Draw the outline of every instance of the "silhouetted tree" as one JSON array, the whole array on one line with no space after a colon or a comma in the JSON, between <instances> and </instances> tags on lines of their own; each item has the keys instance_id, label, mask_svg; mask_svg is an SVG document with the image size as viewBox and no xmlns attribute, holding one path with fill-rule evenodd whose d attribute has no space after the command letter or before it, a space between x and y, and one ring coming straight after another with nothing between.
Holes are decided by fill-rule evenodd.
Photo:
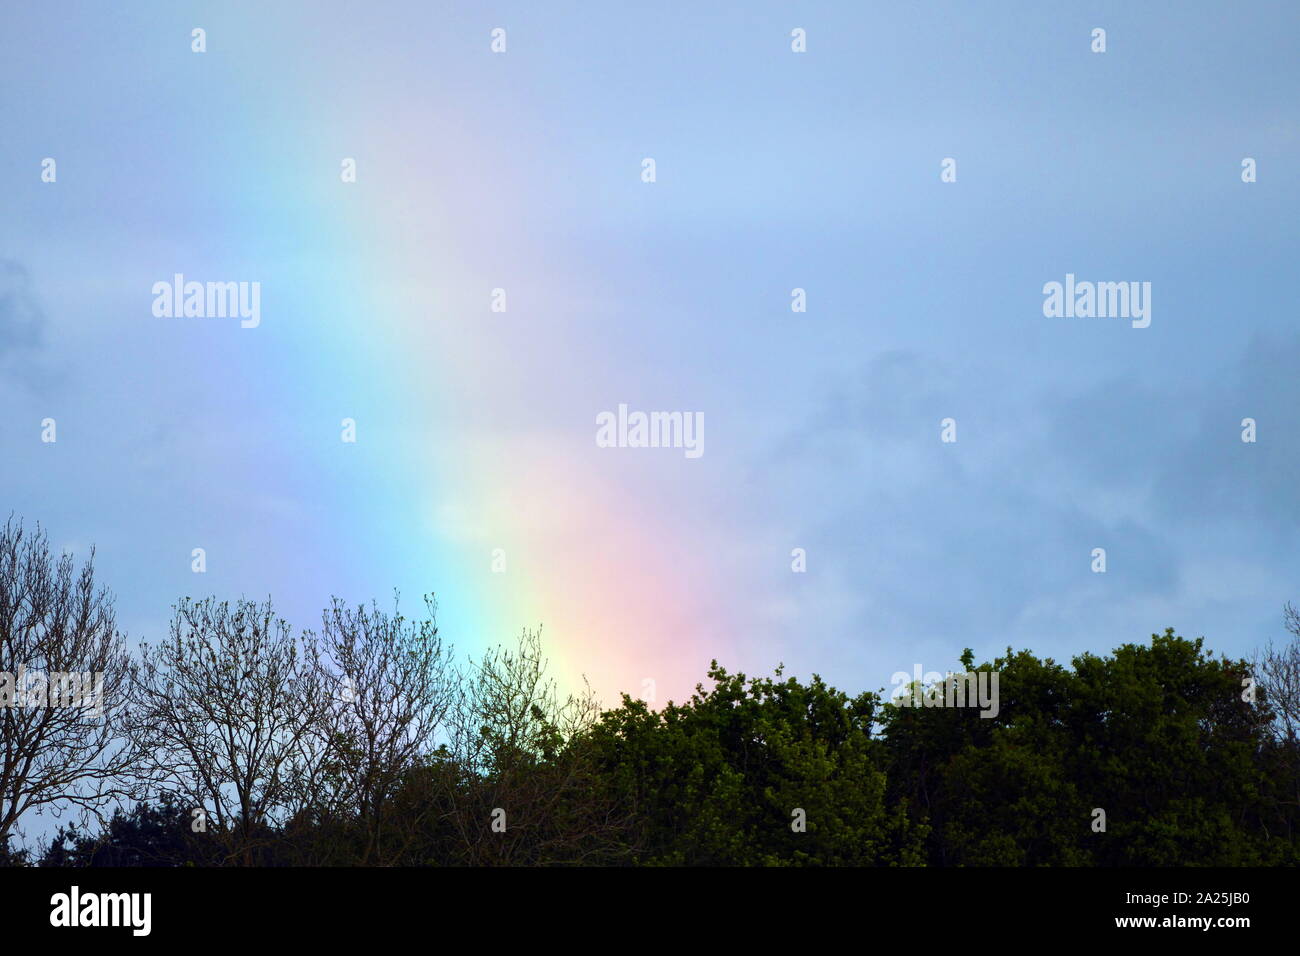
<instances>
[{"instance_id":1,"label":"silhouetted tree","mask_svg":"<svg viewBox=\"0 0 1300 956\"><path fill-rule=\"evenodd\" d=\"M122 636L116 631L113 596L94 582L94 550L78 571L70 554L52 557L45 531L28 534L11 517L0 531L0 846L4 846L21 818L30 812L95 814L124 793L134 754L119 732L130 705L129 661Z\"/></svg>"},{"instance_id":2,"label":"silhouetted tree","mask_svg":"<svg viewBox=\"0 0 1300 956\"><path fill-rule=\"evenodd\" d=\"M1292 639L1279 648L1272 643L1254 655L1252 669L1261 703L1273 717L1268 740L1261 755L1270 784L1267 795L1275 810L1269 816L1269 825L1282 831L1290 841L1295 839L1297 818L1300 814L1300 610L1290 603L1284 606L1283 622Z\"/></svg>"},{"instance_id":3,"label":"silhouetted tree","mask_svg":"<svg viewBox=\"0 0 1300 956\"><path fill-rule=\"evenodd\" d=\"M599 716L599 707L589 688L582 694L561 695L554 680L547 677L539 633L525 631L516 650L497 647L487 652L464 677L456 705L451 712L451 741L437 778L450 789L443 818L452 825L460 858L470 865L500 864L513 865L595 862L623 855L622 837L626 822L600 787L593 749L585 736Z\"/></svg>"},{"instance_id":4,"label":"silhouetted tree","mask_svg":"<svg viewBox=\"0 0 1300 956\"><path fill-rule=\"evenodd\" d=\"M41 867L171 867L214 863L213 844L192 832L192 816L174 794L164 792L154 804L140 802L129 813L119 807L103 832L96 836L86 835L74 827L61 827L48 844L40 860Z\"/></svg>"},{"instance_id":5,"label":"silhouetted tree","mask_svg":"<svg viewBox=\"0 0 1300 956\"><path fill-rule=\"evenodd\" d=\"M434 750L434 739L457 692L447 650L443 645L435 623L435 604L427 596L428 619L410 622L395 609L391 615L374 606L351 609L336 599L325 613L316 658L321 686L331 688L332 707L325 713L323 725L328 747L319 797L323 816L336 822L341 815L357 820L364 839L355 861L361 864L393 862L403 850L403 826L386 829L389 802L405 775Z\"/></svg>"},{"instance_id":6,"label":"silhouetted tree","mask_svg":"<svg viewBox=\"0 0 1300 956\"><path fill-rule=\"evenodd\" d=\"M203 809L213 838L221 842L230 862L257 863L256 849L270 842L272 828L296 816L309 804L323 763L323 726L330 701L312 649L293 635L287 623L276 617L271 604L241 600L234 605L209 599L196 602L185 598L177 605L168 640L156 645L142 644L139 663L134 670L140 705L129 725L129 735L142 755L139 771L142 782L152 790L173 792L192 809Z\"/></svg>"}]
</instances>

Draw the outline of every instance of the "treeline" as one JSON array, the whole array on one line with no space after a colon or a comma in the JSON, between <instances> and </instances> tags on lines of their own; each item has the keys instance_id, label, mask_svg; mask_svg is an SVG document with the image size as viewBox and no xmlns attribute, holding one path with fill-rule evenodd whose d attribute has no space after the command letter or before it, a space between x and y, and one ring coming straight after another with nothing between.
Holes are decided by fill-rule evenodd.
<instances>
[{"instance_id":1,"label":"treeline","mask_svg":"<svg viewBox=\"0 0 1300 956\"><path fill-rule=\"evenodd\" d=\"M847 695L821 681L730 674L714 663L690 700L657 709L625 695L617 708L601 711L591 694L563 695L547 674L539 638L533 634L461 666L436 630L431 600L422 618L334 601L317 630L296 632L265 602L180 601L165 639L130 655L114 625L111 595L94 585L92 559L79 569L11 521L0 533L0 669L50 675L70 671L104 673L105 708L98 717L81 707L0 706L0 864L49 866L918 865L1075 866L1294 865L1300 857L1300 743L1297 739L1300 641L1241 662L1214 658L1201 644L1167 632L1101 657L1083 654L1066 667L1021 650L978 665L967 650L960 670L997 672L998 708L893 705L882 692ZM14 850L11 839L25 814L57 810L81 812L35 849ZM1300 619L1288 609L1287 626L1300 638Z\"/></svg>"}]
</instances>

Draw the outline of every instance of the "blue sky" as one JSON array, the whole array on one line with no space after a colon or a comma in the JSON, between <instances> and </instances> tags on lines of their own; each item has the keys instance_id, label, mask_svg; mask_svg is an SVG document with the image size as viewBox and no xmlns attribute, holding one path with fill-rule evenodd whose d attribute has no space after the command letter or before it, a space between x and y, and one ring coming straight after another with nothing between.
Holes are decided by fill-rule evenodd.
<instances>
[{"instance_id":1,"label":"blue sky","mask_svg":"<svg viewBox=\"0 0 1300 956\"><path fill-rule=\"evenodd\" d=\"M295 621L309 625L331 592L354 599L439 590L456 641L473 647L539 621L568 641L564 612L517 595L500 603L524 609L492 635L474 632L481 613L448 576L413 573L408 551L387 547L416 512L375 475L399 484L414 466L399 435L382 458L320 470L299 433L335 392L372 416L408 424L420 417L385 388L385 358L354 368L339 342L269 321L255 333L151 325L144 288L180 267L226 279L266 277L268 303L328 326L332 282L382 286L404 301L474 302L504 274L542 303L495 342L451 335L428 367L488 367L481 393L429 397L450 489L470 447L499 433L549 448L545 473L585 491L594 474L635 525L582 523L627 547L610 610L591 626L640 635L657 586L680 634L645 647L643 670L688 687L713 655L755 671L780 662L853 690L886 686L893 671L950 667L965 645L989 658L1010 644L1059 658L1139 639L1168 626L1236 655L1280 635L1282 603L1300 597L1300 328L1294 296L1300 121L1296 84L1300 9L1291 3L867 4L849 3L373 5L218 5L10 3L0 40L0 376L3 503L75 549L94 544L132 636L158 634L176 597L195 590L187 555L195 539L219 555L201 591L275 597ZM616 404L706 411L708 447L699 464L625 456L628 471L600 472L569 447L591 448L591 411ZM1152 325L1140 330L1117 318L1044 318L1042 285L1065 278L1152 283ZM338 214L378 232L321 229L301 169L361 151L368 157L365 202ZM632 691L642 671L602 667L587 636L567 648L569 661ZM519 523L576 525L549 489L519 506ZM562 581L535 581L535 592L601 602L578 561ZM37 436L45 414L61 420L57 466ZM432 569L452 567L458 553L434 527ZM682 572L638 575L638 546ZM199 73L187 37L201 23L212 44ZM486 38L495 25L509 29L509 54L492 62ZM427 281L399 261L427 241ZM38 181L43 156L60 157L58 185ZM643 156L658 162L653 187L636 181ZM791 548L807 549L808 573L791 574ZM957 419L958 442L941 443L939 421ZM320 280L308 303L293 292L304 276ZM808 312L790 312L793 287L807 289ZM807 53L789 51L792 28L807 30ZM1240 441L1242 418L1258 421L1258 442ZM943 158L957 159L957 182L939 181ZM1107 30L1107 52L1090 52L1092 28ZM1257 160L1258 182L1241 182L1242 158ZM1107 549L1107 573L1090 571L1094 547ZM366 254L378 264L339 268L337 259Z\"/></svg>"}]
</instances>

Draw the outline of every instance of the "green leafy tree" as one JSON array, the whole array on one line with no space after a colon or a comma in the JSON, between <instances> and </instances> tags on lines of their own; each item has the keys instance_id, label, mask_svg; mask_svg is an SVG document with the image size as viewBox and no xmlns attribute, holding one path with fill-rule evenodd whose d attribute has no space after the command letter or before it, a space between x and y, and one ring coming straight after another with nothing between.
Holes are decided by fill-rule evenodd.
<instances>
[{"instance_id":1,"label":"green leafy tree","mask_svg":"<svg viewBox=\"0 0 1300 956\"><path fill-rule=\"evenodd\" d=\"M1128 865L1132 866L1253 865L1294 859L1294 845L1271 838L1261 816L1269 781L1259 760L1272 718L1267 708L1242 699L1246 662L1214 659L1199 640L1183 640L1170 629L1146 645L1126 644L1109 656L1079 655L1071 670L1022 650L977 668L999 674L999 710L995 717L981 717L978 709L885 707L882 717L893 796L911 801L917 815L932 826L928 858L937 865ZM1096 809L1104 812L1105 830L1094 826Z\"/></svg>"},{"instance_id":2,"label":"green leafy tree","mask_svg":"<svg viewBox=\"0 0 1300 956\"><path fill-rule=\"evenodd\" d=\"M867 865L920 863L924 826L910 822L901 806L892 811L885 805L885 778L871 729L879 698L867 692L851 699L814 676L806 686L793 678L753 678L729 674L714 661L707 673L715 685L706 691L701 684L688 702L657 711L625 695L619 708L605 713L590 735L598 748L604 783L637 820L636 842L644 863L674 865Z\"/></svg>"}]
</instances>

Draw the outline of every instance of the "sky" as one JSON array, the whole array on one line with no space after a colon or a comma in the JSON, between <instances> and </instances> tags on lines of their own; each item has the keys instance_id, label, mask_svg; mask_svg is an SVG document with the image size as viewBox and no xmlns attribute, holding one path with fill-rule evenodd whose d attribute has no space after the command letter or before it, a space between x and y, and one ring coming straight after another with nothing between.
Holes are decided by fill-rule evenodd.
<instances>
[{"instance_id":1,"label":"sky","mask_svg":"<svg viewBox=\"0 0 1300 956\"><path fill-rule=\"evenodd\" d=\"M419 609L421 594L435 593L442 635L468 657L540 626L555 677L573 687L584 675L601 698L683 699L715 658L731 671L820 675L847 691L886 689L896 671L951 669L966 646L984 661L1012 646L1063 660L1174 629L1235 657L1282 635L1282 604L1300 598L1300 333L1295 296L1300 148L1300 8L1293 3L455 3L7 3L0 31L0 504L83 558L92 545L130 641L158 639L180 596L268 597L296 627L314 627L331 596ZM1150 283L1151 322L1044 315L1045 283L1080 280ZM703 416L702 452L598 445L597 416L620 407ZM153 286L179 274L195 282L258 282L261 319L155 316Z\"/></svg>"}]
</instances>

